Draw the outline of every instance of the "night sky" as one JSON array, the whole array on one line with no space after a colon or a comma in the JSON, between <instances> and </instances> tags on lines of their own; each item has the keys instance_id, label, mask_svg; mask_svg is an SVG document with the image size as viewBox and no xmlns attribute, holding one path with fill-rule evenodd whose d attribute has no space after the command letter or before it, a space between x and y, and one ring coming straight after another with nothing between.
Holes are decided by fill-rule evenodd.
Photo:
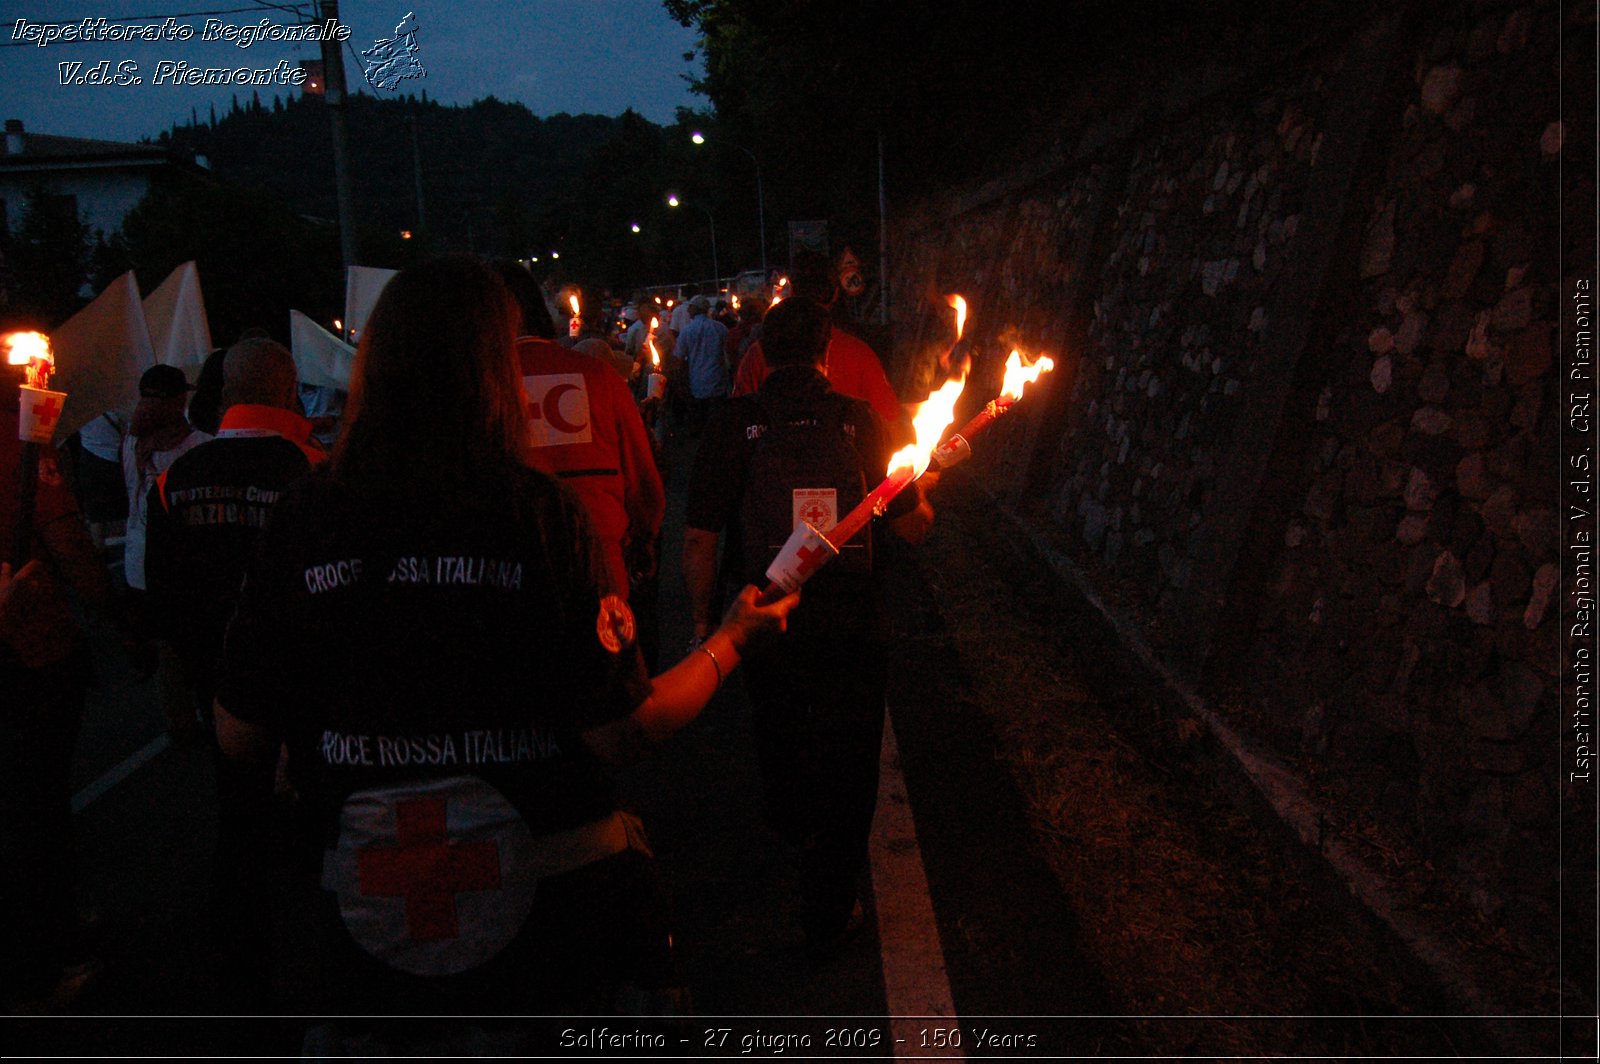
<instances>
[{"instance_id":1,"label":"night sky","mask_svg":"<svg viewBox=\"0 0 1600 1064\"><path fill-rule=\"evenodd\" d=\"M682 55L694 46L694 33L673 21L656 0L342 0L339 18L352 32L344 51L349 89L389 95L363 82L361 52L392 33L403 16L414 11L418 56L427 76L403 81L394 92L422 94L445 104L464 104L489 95L522 102L539 116L562 112L616 115L630 107L656 122L670 122L677 107L704 105L704 99L691 95L685 77L696 70ZM213 103L222 115L236 92L244 102L254 90L269 104L273 94L293 95L297 86L154 85L159 61L188 62L192 67L265 68L319 57L319 45L265 40L243 49L232 43L201 41L208 18L236 26L298 24L292 4L257 0L22 0L5 4L0 31L0 117L21 119L30 132L126 141L155 136L173 124L189 122L192 110L204 122ZM20 43L14 39L15 21L75 23L86 17L104 17L112 23L146 23L151 16L170 17L195 31L189 40ZM82 62L88 70L108 59L112 75L125 60L136 63L142 85L62 85L58 63ZM297 5L309 15L313 4Z\"/></svg>"}]
</instances>

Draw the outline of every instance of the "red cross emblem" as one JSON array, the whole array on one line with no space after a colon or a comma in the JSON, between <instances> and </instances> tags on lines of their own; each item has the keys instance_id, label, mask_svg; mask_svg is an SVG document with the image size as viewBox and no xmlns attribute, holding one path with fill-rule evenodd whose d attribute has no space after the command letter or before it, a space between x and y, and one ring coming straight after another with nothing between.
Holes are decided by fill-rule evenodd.
<instances>
[{"instance_id":1,"label":"red cross emblem","mask_svg":"<svg viewBox=\"0 0 1600 1064\"><path fill-rule=\"evenodd\" d=\"M53 394L44 399L34 402L33 406L36 416L41 422L48 423L54 421L59 415L62 409L62 400Z\"/></svg>"},{"instance_id":2,"label":"red cross emblem","mask_svg":"<svg viewBox=\"0 0 1600 1064\"><path fill-rule=\"evenodd\" d=\"M798 574L803 578L807 576L822 565L828 558L830 554L826 547L820 546L816 547L802 547L795 553L798 561Z\"/></svg>"},{"instance_id":3,"label":"red cross emblem","mask_svg":"<svg viewBox=\"0 0 1600 1064\"><path fill-rule=\"evenodd\" d=\"M801 510L800 515L805 521L820 530L823 523L832 516L831 510L819 503L813 502Z\"/></svg>"},{"instance_id":4,"label":"red cross emblem","mask_svg":"<svg viewBox=\"0 0 1600 1064\"><path fill-rule=\"evenodd\" d=\"M360 891L363 896L396 896L404 899L407 930L414 941L434 941L460 937L455 895L471 891L492 890L500 888L499 846L491 842L450 844L446 824L446 800L439 798L400 800L396 805L396 833L399 845L366 847L357 854Z\"/></svg>"}]
</instances>

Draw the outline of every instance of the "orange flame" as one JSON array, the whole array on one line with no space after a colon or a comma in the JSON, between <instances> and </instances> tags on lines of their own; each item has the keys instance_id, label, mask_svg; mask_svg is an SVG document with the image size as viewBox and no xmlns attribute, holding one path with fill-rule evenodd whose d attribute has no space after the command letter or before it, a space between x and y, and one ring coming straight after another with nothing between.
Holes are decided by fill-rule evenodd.
<instances>
[{"instance_id":1,"label":"orange flame","mask_svg":"<svg viewBox=\"0 0 1600 1064\"><path fill-rule=\"evenodd\" d=\"M953 294L947 297L947 304L956 310L956 340L959 341L962 337L968 313L968 306L966 300L960 294Z\"/></svg>"},{"instance_id":2,"label":"orange flame","mask_svg":"<svg viewBox=\"0 0 1600 1064\"><path fill-rule=\"evenodd\" d=\"M891 474L896 470L909 467L913 472L913 479L922 475L930 463L932 454L945 430L953 421L955 406L964 388L965 376L964 370L960 375L951 378L919 405L912 418L917 441L894 453L888 462L888 470Z\"/></svg>"},{"instance_id":3,"label":"orange flame","mask_svg":"<svg viewBox=\"0 0 1600 1064\"><path fill-rule=\"evenodd\" d=\"M580 305L578 297L575 293L569 296L569 304L575 317L580 315Z\"/></svg>"},{"instance_id":4,"label":"orange flame","mask_svg":"<svg viewBox=\"0 0 1600 1064\"><path fill-rule=\"evenodd\" d=\"M654 341L653 335L659 324L659 318L652 317L650 323L646 341L651 358L652 368L659 368L660 364L659 352Z\"/></svg>"},{"instance_id":5,"label":"orange flame","mask_svg":"<svg viewBox=\"0 0 1600 1064\"><path fill-rule=\"evenodd\" d=\"M15 332L7 335L3 341L7 349L7 364L27 367L27 383L29 387L43 389L47 387L50 374L54 367L54 359L47 336L37 332Z\"/></svg>"},{"instance_id":6,"label":"orange flame","mask_svg":"<svg viewBox=\"0 0 1600 1064\"><path fill-rule=\"evenodd\" d=\"M1043 373L1050 372L1054 367L1054 361L1047 356L1041 356L1031 366L1023 367L1019 350L1013 349L1005 365L1004 381L999 397L1015 401L1021 398L1026 385L1036 382Z\"/></svg>"}]
</instances>

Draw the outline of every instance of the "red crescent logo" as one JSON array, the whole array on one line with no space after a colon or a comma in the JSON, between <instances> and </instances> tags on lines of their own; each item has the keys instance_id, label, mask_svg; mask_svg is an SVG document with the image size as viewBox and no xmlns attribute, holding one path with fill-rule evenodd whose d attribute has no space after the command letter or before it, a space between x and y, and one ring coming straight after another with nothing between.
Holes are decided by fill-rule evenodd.
<instances>
[{"instance_id":1,"label":"red crescent logo","mask_svg":"<svg viewBox=\"0 0 1600 1064\"><path fill-rule=\"evenodd\" d=\"M597 634L602 645L608 652L616 654L633 643L635 636L635 620L631 610L625 601L617 595L606 595L601 601L596 624Z\"/></svg>"},{"instance_id":2,"label":"red crescent logo","mask_svg":"<svg viewBox=\"0 0 1600 1064\"><path fill-rule=\"evenodd\" d=\"M566 393L579 390L578 386L570 384L561 384L551 389L546 395L543 405L543 412L546 419L555 429L567 434L577 434L587 427L587 422L575 425L562 417L560 413L560 399Z\"/></svg>"}]
</instances>

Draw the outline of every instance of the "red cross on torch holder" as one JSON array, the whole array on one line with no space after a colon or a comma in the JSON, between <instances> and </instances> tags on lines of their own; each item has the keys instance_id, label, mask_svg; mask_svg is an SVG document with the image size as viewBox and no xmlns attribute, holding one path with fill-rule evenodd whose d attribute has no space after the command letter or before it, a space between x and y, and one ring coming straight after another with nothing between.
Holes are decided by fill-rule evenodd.
<instances>
[{"instance_id":1,"label":"red cross on torch holder","mask_svg":"<svg viewBox=\"0 0 1600 1064\"><path fill-rule=\"evenodd\" d=\"M933 453L930 468L941 472L969 458L972 452L970 441L1004 415L1020 400L1026 387L1054 368L1054 360L1043 355L1028 366L1022 366L1020 352L1013 350L1005 366L1005 375L1001 393L987 404L957 432L948 437Z\"/></svg>"},{"instance_id":2,"label":"red cross on torch holder","mask_svg":"<svg viewBox=\"0 0 1600 1064\"><path fill-rule=\"evenodd\" d=\"M778 570L778 561L766 573L770 582L758 598L759 603L768 604L795 590L813 572L861 532L872 518L885 514L892 500L908 487L925 471L936 441L950 423L952 412L964 386L964 372L949 379L920 404L911 418L917 441L890 456L888 476L824 536L809 525L803 524L794 531L779 556L779 560L798 559L797 578ZM802 556L800 551L819 551Z\"/></svg>"},{"instance_id":3,"label":"red cross on torch holder","mask_svg":"<svg viewBox=\"0 0 1600 1064\"><path fill-rule=\"evenodd\" d=\"M798 524L766 574L770 582L757 600L763 604L769 604L794 591L828 560L834 556L862 530L873 517L883 515L892 500L916 479L917 470L908 465L896 468L859 504L825 535L806 522Z\"/></svg>"}]
</instances>

